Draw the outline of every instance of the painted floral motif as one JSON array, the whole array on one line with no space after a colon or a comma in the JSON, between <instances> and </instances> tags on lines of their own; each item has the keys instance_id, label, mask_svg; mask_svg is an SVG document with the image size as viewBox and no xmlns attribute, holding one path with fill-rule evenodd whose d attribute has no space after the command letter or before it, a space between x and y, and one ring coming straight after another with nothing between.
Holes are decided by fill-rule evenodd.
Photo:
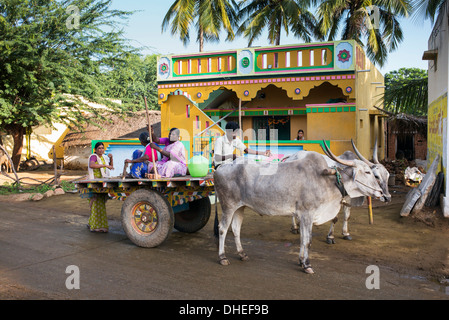
<instances>
[{"instance_id":1,"label":"painted floral motif","mask_svg":"<svg viewBox=\"0 0 449 320\"><path fill-rule=\"evenodd\" d=\"M162 63L160 66L160 73L163 74L167 73L169 69L169 67L167 63Z\"/></svg>"},{"instance_id":2,"label":"painted floral motif","mask_svg":"<svg viewBox=\"0 0 449 320\"><path fill-rule=\"evenodd\" d=\"M345 49L344 49L340 51L339 52L337 56L339 60L339 61L344 62L349 61L350 57L351 57L350 52Z\"/></svg>"}]
</instances>

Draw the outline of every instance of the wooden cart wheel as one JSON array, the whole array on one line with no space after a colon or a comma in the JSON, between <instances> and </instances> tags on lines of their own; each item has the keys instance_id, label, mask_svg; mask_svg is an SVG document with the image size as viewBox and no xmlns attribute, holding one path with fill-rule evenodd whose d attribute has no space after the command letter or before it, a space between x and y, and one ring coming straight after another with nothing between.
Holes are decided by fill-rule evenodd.
<instances>
[{"instance_id":1,"label":"wooden cart wheel","mask_svg":"<svg viewBox=\"0 0 449 320\"><path fill-rule=\"evenodd\" d=\"M172 231L174 226L174 216L172 208L164 196L153 190L141 189L132 193L126 199L123 204L121 213L122 225L126 234L131 241L137 245L143 247L156 247L164 242Z\"/></svg>"},{"instance_id":2,"label":"wooden cart wheel","mask_svg":"<svg viewBox=\"0 0 449 320\"><path fill-rule=\"evenodd\" d=\"M188 233L193 233L198 231L204 227L207 223L210 217L211 211L211 205L209 197L205 197L191 202L189 202L189 208L190 209L175 213L175 222L174 226L178 231Z\"/></svg>"}]
</instances>

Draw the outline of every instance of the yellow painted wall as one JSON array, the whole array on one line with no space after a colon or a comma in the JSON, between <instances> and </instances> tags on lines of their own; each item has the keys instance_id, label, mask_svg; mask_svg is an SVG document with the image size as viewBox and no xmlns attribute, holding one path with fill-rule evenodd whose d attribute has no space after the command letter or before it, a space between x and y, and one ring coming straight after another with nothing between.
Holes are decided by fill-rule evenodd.
<instances>
[{"instance_id":1,"label":"yellow painted wall","mask_svg":"<svg viewBox=\"0 0 449 320\"><path fill-rule=\"evenodd\" d=\"M175 127L181 130L181 140L186 141L190 141L190 147L191 153L189 156L191 157L194 150L193 148L194 136L200 133L206 128L206 121L211 125L215 122L210 118L197 107L195 106L193 102L183 95L169 95L166 101L161 106L161 137L168 137L170 129ZM220 135L225 132L217 124L209 130L215 135ZM187 105L189 108L189 117L187 114Z\"/></svg>"},{"instance_id":2,"label":"yellow painted wall","mask_svg":"<svg viewBox=\"0 0 449 320\"><path fill-rule=\"evenodd\" d=\"M161 104L166 100L168 95L178 90L182 90L190 95L192 100L197 103L201 103L208 99L209 95L214 91L224 88L234 91L242 101L250 101L255 98L260 90L267 87L272 84L286 91L287 96L295 100L300 100L307 96L312 88L317 87L325 81L330 83L331 85L338 86L343 89L349 86L354 87L355 83L352 75L345 76L345 79L336 79L337 76L330 76L327 80L327 76L319 77L300 77L290 78L282 77L275 79L240 80L218 81L199 81L198 83L161 85L158 86L158 92L159 98L158 103ZM347 95L350 100L355 99L355 89ZM300 93L294 92L297 88L301 89ZM248 91L248 95L245 95L245 91Z\"/></svg>"},{"instance_id":3,"label":"yellow painted wall","mask_svg":"<svg viewBox=\"0 0 449 320\"><path fill-rule=\"evenodd\" d=\"M356 70L356 83L355 87L356 95L357 111L355 120L356 131L353 137L357 148L367 159L372 159L374 145L376 137L378 137L378 155L379 159L385 158L385 138L383 121L379 121L379 116L384 116L374 106L382 108L381 99L384 92L384 78L380 71L365 57L363 51L358 46L357 54L361 55Z\"/></svg>"},{"instance_id":4,"label":"yellow painted wall","mask_svg":"<svg viewBox=\"0 0 449 320\"><path fill-rule=\"evenodd\" d=\"M444 144L448 142L444 140L446 139L444 129L447 124L447 92L435 100L429 103L428 112L428 124L427 147L428 148L427 159L428 169L432 163L437 155L439 154L442 160L445 159L443 152L445 149ZM443 170L445 177L446 177L447 168L442 165L442 161L440 161L439 166L437 172Z\"/></svg>"},{"instance_id":5,"label":"yellow painted wall","mask_svg":"<svg viewBox=\"0 0 449 320\"><path fill-rule=\"evenodd\" d=\"M290 116L290 132L291 138L292 140L296 139L298 130L301 129L304 131L304 136L306 140L310 139L308 133L307 118L306 114L302 116Z\"/></svg>"},{"instance_id":6,"label":"yellow painted wall","mask_svg":"<svg viewBox=\"0 0 449 320\"><path fill-rule=\"evenodd\" d=\"M30 147L32 157L36 157L36 159L51 162L53 161L53 155L52 148L55 144L57 159L62 159L64 155L64 149L61 145L62 141L69 130L65 124L55 123L52 128L43 125L32 128ZM8 153L12 155L13 145L13 140L11 136L3 136L2 139ZM27 150L26 138L24 135L23 143L22 156L21 161L26 160Z\"/></svg>"},{"instance_id":7,"label":"yellow painted wall","mask_svg":"<svg viewBox=\"0 0 449 320\"><path fill-rule=\"evenodd\" d=\"M355 112L339 112L335 113L309 113L307 116L307 125L308 131L307 140L331 140L331 144L330 146L331 150L335 155L339 155L348 150L352 150L352 146L350 141L355 135Z\"/></svg>"}]
</instances>

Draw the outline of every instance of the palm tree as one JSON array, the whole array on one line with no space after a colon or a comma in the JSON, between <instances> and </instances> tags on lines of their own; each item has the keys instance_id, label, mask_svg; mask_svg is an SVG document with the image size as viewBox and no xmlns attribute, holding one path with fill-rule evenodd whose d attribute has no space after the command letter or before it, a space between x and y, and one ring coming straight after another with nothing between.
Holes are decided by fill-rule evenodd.
<instances>
[{"instance_id":1,"label":"palm tree","mask_svg":"<svg viewBox=\"0 0 449 320\"><path fill-rule=\"evenodd\" d=\"M311 42L311 36L318 36L317 22L313 14L308 11L310 1L298 0L243 0L238 4L242 7L239 14L240 18L243 22L238 30L238 34L243 34L244 37L248 39L248 46L252 45L253 41L257 39L266 28L268 29L268 40L271 45L279 45L280 43L282 28L288 36L290 29L296 37L301 38L307 42Z\"/></svg>"},{"instance_id":2,"label":"palm tree","mask_svg":"<svg viewBox=\"0 0 449 320\"><path fill-rule=\"evenodd\" d=\"M435 17L439 17L437 16L445 9L446 0L415 0L413 3L414 10L416 15L416 17L425 19L429 18L433 24L435 20Z\"/></svg>"},{"instance_id":3,"label":"palm tree","mask_svg":"<svg viewBox=\"0 0 449 320\"><path fill-rule=\"evenodd\" d=\"M335 40L338 36L339 27L343 27L341 34L341 40L355 39L362 46L364 46L368 57L374 62L383 66L387 58L388 52L394 51L403 39L402 31L398 18L403 17L407 17L411 11L412 7L409 0L322 0L318 7L317 13L320 20L320 31L327 36L328 40ZM366 37L366 47L364 41Z\"/></svg>"},{"instance_id":4,"label":"palm tree","mask_svg":"<svg viewBox=\"0 0 449 320\"><path fill-rule=\"evenodd\" d=\"M171 35L178 35L185 46L190 42L190 32L192 27L196 28L197 36L197 42L199 42L199 51L202 52L204 47L204 41L218 41L220 32L223 28L227 33L227 40L232 40L235 38L234 29L237 25L237 17L236 8L238 7L235 0L175 0L163 19L162 27L162 31L165 32L171 23Z\"/></svg>"},{"instance_id":5,"label":"palm tree","mask_svg":"<svg viewBox=\"0 0 449 320\"><path fill-rule=\"evenodd\" d=\"M395 114L403 113L418 116L427 115L428 99L428 77L427 70L424 70L416 68L399 68L401 69L390 72L385 75L385 92L381 98L381 103L383 101L384 109Z\"/></svg>"}]
</instances>

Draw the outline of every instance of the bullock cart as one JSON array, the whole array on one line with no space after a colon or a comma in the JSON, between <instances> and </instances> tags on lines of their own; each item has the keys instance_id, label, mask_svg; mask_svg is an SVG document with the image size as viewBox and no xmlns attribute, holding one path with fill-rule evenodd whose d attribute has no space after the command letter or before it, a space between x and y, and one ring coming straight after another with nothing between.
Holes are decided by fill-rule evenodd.
<instances>
[{"instance_id":1,"label":"bullock cart","mask_svg":"<svg viewBox=\"0 0 449 320\"><path fill-rule=\"evenodd\" d=\"M139 247L156 247L166 240L174 228L180 232L193 233L203 228L208 222L211 212L211 204L208 196L215 194L212 174L200 178L188 176L179 177L151 179L113 178L108 178L85 180L80 180L75 183L81 198L89 198L98 194L107 194L110 198L123 201L121 213L121 220L124 231L130 240Z\"/></svg>"}]
</instances>

